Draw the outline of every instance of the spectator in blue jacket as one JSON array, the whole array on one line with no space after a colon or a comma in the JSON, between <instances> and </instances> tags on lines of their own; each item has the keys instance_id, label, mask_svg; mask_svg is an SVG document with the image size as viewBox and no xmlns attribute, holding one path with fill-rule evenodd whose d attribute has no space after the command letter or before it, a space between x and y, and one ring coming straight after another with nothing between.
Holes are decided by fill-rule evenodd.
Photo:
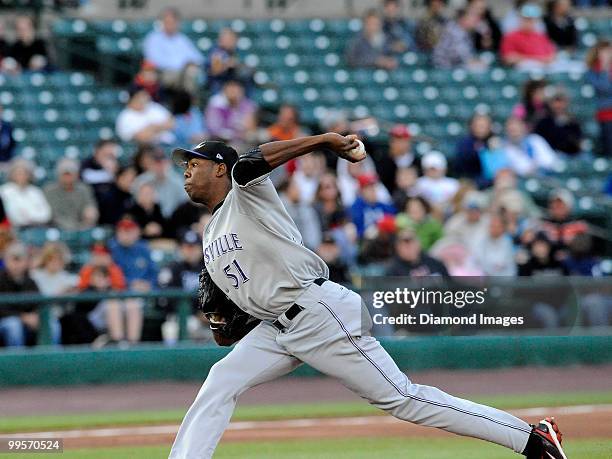
<instances>
[{"instance_id":1,"label":"spectator in blue jacket","mask_svg":"<svg viewBox=\"0 0 612 459\"><path fill-rule=\"evenodd\" d=\"M13 136L13 128L11 123L2 119L3 108L0 104L0 164L7 164L11 160L16 143Z\"/></svg>"},{"instance_id":2,"label":"spectator in blue jacket","mask_svg":"<svg viewBox=\"0 0 612 459\"><path fill-rule=\"evenodd\" d=\"M358 177L360 192L354 203L352 205L350 211L352 220L356 227L358 235L361 238L369 227L375 225L387 214L395 215L396 211L395 207L391 205L383 203L377 200L376 187L378 180L377 176L373 174L363 174Z\"/></svg>"},{"instance_id":3,"label":"spectator in blue jacket","mask_svg":"<svg viewBox=\"0 0 612 459\"><path fill-rule=\"evenodd\" d=\"M124 218L118 222L116 229L116 237L110 241L109 246L113 261L120 267L124 274L129 289L144 292L154 289L156 285L157 273L157 268L153 260L147 243L141 239L141 231L136 222L128 218Z\"/></svg>"},{"instance_id":4,"label":"spectator in blue jacket","mask_svg":"<svg viewBox=\"0 0 612 459\"><path fill-rule=\"evenodd\" d=\"M157 267L152 259L148 244L141 237L141 229L132 219L124 218L118 222L116 230L116 237L109 243L112 259L123 271L128 289L144 293L155 289L158 276ZM143 320L143 311L144 301L139 298L131 298L124 302L124 308L113 308L107 316L107 320L114 323L113 328L120 330L115 336L111 336L111 341L118 341L120 348L139 341L141 337ZM123 322L122 318L124 314L126 319L126 327L115 327Z\"/></svg>"},{"instance_id":5,"label":"spectator in blue jacket","mask_svg":"<svg viewBox=\"0 0 612 459\"><path fill-rule=\"evenodd\" d=\"M489 141L493 135L492 128L492 121L489 115L480 113L475 113L472 117L469 124L469 131L468 135L460 140L456 147L454 170L457 176L471 179L477 182L479 186L485 186L482 167L480 157L480 152L487 147Z\"/></svg>"}]
</instances>

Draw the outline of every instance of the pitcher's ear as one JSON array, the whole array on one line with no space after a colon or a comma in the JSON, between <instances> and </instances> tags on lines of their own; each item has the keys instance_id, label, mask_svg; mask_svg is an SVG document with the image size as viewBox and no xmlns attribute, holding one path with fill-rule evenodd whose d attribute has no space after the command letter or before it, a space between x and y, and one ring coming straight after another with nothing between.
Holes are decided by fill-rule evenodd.
<instances>
[{"instance_id":1,"label":"pitcher's ear","mask_svg":"<svg viewBox=\"0 0 612 459\"><path fill-rule=\"evenodd\" d=\"M214 174L218 177L221 177L226 174L227 174L228 171L227 166L225 163L218 163L217 166L216 174Z\"/></svg>"}]
</instances>

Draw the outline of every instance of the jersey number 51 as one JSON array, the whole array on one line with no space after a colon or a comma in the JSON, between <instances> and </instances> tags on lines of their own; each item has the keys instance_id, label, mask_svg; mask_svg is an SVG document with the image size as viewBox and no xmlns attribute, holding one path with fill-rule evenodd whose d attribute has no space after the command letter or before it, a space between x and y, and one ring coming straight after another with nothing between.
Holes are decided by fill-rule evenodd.
<instances>
[{"instance_id":1,"label":"jersey number 51","mask_svg":"<svg viewBox=\"0 0 612 459\"><path fill-rule=\"evenodd\" d=\"M243 284L249 281L249 279L240 266L237 260L235 260L230 264L223 269L226 276L231 282L234 288L238 289L241 283ZM233 272L234 268L237 274Z\"/></svg>"}]
</instances>

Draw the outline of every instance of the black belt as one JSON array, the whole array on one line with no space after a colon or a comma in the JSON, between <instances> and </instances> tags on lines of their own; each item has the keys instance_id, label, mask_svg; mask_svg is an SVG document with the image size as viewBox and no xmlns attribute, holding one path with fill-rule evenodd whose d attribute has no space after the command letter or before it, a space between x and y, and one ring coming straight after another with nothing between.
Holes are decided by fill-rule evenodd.
<instances>
[{"instance_id":1,"label":"black belt","mask_svg":"<svg viewBox=\"0 0 612 459\"><path fill-rule=\"evenodd\" d=\"M304 307L300 306L299 304L295 303L284 313L285 318L289 321L293 320L300 312L304 310ZM272 325L280 331L284 331L286 327L278 319L274 321L273 320ZM322 278L318 278L314 280L314 283L320 286L329 279Z\"/></svg>"}]
</instances>

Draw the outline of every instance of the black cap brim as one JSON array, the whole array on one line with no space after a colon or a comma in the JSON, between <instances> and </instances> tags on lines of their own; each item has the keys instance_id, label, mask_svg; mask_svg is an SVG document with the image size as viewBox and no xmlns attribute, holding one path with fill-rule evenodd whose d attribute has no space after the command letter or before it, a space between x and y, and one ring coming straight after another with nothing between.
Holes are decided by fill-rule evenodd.
<instances>
[{"instance_id":1,"label":"black cap brim","mask_svg":"<svg viewBox=\"0 0 612 459\"><path fill-rule=\"evenodd\" d=\"M210 158L202 154L192 150L181 148L177 148L172 151L171 157L173 162L179 167L186 168L188 161L193 158L199 158L203 159L212 160Z\"/></svg>"},{"instance_id":2,"label":"black cap brim","mask_svg":"<svg viewBox=\"0 0 612 459\"><path fill-rule=\"evenodd\" d=\"M186 168L188 161L193 158L199 158L209 160L218 163L225 163L230 171L239 157L234 149L224 143L216 141L205 141L190 149L180 148L173 149L172 158L173 162L181 167Z\"/></svg>"}]
</instances>

